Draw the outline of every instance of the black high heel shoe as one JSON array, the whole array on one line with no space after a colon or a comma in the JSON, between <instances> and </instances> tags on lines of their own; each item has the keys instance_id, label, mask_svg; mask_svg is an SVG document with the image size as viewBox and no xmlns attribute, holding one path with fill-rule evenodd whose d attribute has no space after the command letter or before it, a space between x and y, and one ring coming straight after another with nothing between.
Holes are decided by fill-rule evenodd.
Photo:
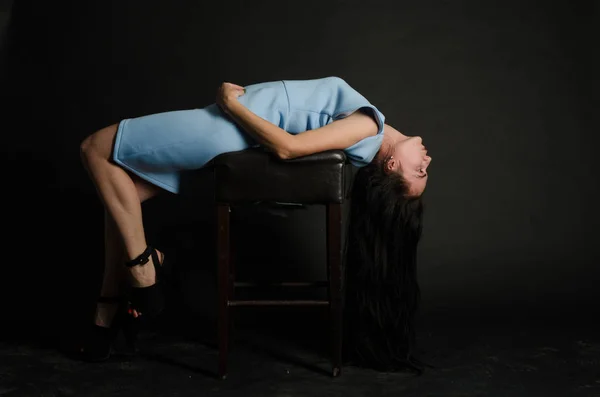
<instances>
[{"instance_id":1,"label":"black high heel shoe","mask_svg":"<svg viewBox=\"0 0 600 397\"><path fill-rule=\"evenodd\" d=\"M100 297L97 303L107 303L120 304L111 323L110 327L103 327L96 324L91 325L85 340L76 353L78 359L89 362L99 362L108 360L114 352L114 344L120 331L122 332L125 340L125 349L119 352L124 355L131 356L135 354L136 348L135 344L137 339L138 327L136 319L129 313L129 309L122 298L114 297Z\"/></svg>"},{"instance_id":2,"label":"black high heel shoe","mask_svg":"<svg viewBox=\"0 0 600 397\"><path fill-rule=\"evenodd\" d=\"M161 282L163 278L167 277L170 269L164 253L162 253L162 261L159 261L157 250L150 246L147 246L144 252L137 257L125 263L126 267L140 266L144 265L148 262L151 254L155 270L155 284L145 287L131 287L131 295L129 299L131 305L137 312L142 314L146 318L154 318L161 314L165 307L165 300Z\"/></svg>"}]
</instances>

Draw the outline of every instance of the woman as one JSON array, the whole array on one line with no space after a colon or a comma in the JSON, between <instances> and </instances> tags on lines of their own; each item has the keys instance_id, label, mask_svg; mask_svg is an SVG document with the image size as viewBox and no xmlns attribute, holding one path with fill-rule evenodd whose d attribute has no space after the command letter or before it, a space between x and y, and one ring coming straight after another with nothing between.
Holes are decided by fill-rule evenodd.
<instances>
[{"instance_id":1,"label":"woman","mask_svg":"<svg viewBox=\"0 0 600 397\"><path fill-rule=\"evenodd\" d=\"M383 114L343 80L335 76L319 79L274 81L243 87L225 82L219 87L215 103L204 108L167 112L129 119L102 129L87 137L81 144L82 161L105 208L105 273L92 332L81 352L81 358L90 361L104 360L110 356L110 343L116 329L129 330L139 316L156 317L164 307L160 281L167 265L164 254L146 244L140 204L165 190L177 194L179 190L179 170L201 168L218 154L262 145L284 160L332 149L343 149L352 163L359 168L354 184L349 237L352 261L347 264L347 306L353 334L347 335L355 348L348 357L371 366L391 368L410 363L412 321L418 293L415 275L415 252L420 230L421 196L427 181L427 168L431 160L419 137L408 137L386 124ZM126 304L122 303L120 285L123 274L129 282L130 292ZM358 327L367 322L370 328Z\"/></svg>"}]
</instances>

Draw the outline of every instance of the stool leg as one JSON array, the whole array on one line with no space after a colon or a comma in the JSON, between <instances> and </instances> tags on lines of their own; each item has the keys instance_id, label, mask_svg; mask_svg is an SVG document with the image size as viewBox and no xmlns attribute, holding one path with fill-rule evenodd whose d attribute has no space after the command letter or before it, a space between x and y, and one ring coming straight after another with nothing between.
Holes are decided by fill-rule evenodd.
<instances>
[{"instance_id":1,"label":"stool leg","mask_svg":"<svg viewBox=\"0 0 600 397\"><path fill-rule=\"evenodd\" d=\"M217 235L218 279L218 347L219 351L218 366L218 374L221 379L225 379L227 375L227 361L229 338L229 304L228 306L230 287L229 283L230 271L230 207L228 204L219 203L217 206Z\"/></svg>"},{"instance_id":2,"label":"stool leg","mask_svg":"<svg viewBox=\"0 0 600 397\"><path fill-rule=\"evenodd\" d=\"M328 267L330 314L330 324L332 356L332 374L335 378L341 374L342 360L342 273L341 265L342 261L342 246L341 235L342 229L341 204L327 204L327 243Z\"/></svg>"}]
</instances>

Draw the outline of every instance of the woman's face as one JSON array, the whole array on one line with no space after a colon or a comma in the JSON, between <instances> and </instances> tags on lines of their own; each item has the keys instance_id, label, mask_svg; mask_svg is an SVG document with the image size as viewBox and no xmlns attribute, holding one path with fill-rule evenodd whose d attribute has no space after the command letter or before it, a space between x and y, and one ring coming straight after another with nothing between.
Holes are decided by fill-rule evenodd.
<instances>
[{"instance_id":1,"label":"woman's face","mask_svg":"<svg viewBox=\"0 0 600 397\"><path fill-rule=\"evenodd\" d=\"M427 151L422 142L422 138L418 136L407 136L392 128L386 128L386 132L392 132L393 142L391 148L391 156L386 165L389 170L401 173L410 186L411 194L418 196L422 194L427 183L428 178L427 169L431 161L431 157L427 155Z\"/></svg>"}]
</instances>

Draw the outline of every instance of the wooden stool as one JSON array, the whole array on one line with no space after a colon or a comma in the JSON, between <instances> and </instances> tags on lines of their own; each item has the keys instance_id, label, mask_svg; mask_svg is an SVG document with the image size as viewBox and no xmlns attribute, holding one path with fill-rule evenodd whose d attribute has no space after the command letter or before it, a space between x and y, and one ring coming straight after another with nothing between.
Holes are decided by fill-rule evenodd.
<instances>
[{"instance_id":1,"label":"wooden stool","mask_svg":"<svg viewBox=\"0 0 600 397\"><path fill-rule=\"evenodd\" d=\"M217 223L218 309L218 344L219 348L218 373L223 380L227 375L227 359L229 342L230 308L236 306L264 306L268 305L305 306L329 306L332 373L334 377L340 375L342 362L342 209L351 165L342 150L329 151L290 160L281 160L262 148L253 148L220 155L214 159L215 198ZM232 205L248 204L257 202L270 202L326 205L327 281L313 283L299 282L276 283L278 287L297 287L322 286L327 288L328 300L235 300L235 287L259 287L264 285L236 281L231 260L230 229L230 213Z\"/></svg>"}]
</instances>

